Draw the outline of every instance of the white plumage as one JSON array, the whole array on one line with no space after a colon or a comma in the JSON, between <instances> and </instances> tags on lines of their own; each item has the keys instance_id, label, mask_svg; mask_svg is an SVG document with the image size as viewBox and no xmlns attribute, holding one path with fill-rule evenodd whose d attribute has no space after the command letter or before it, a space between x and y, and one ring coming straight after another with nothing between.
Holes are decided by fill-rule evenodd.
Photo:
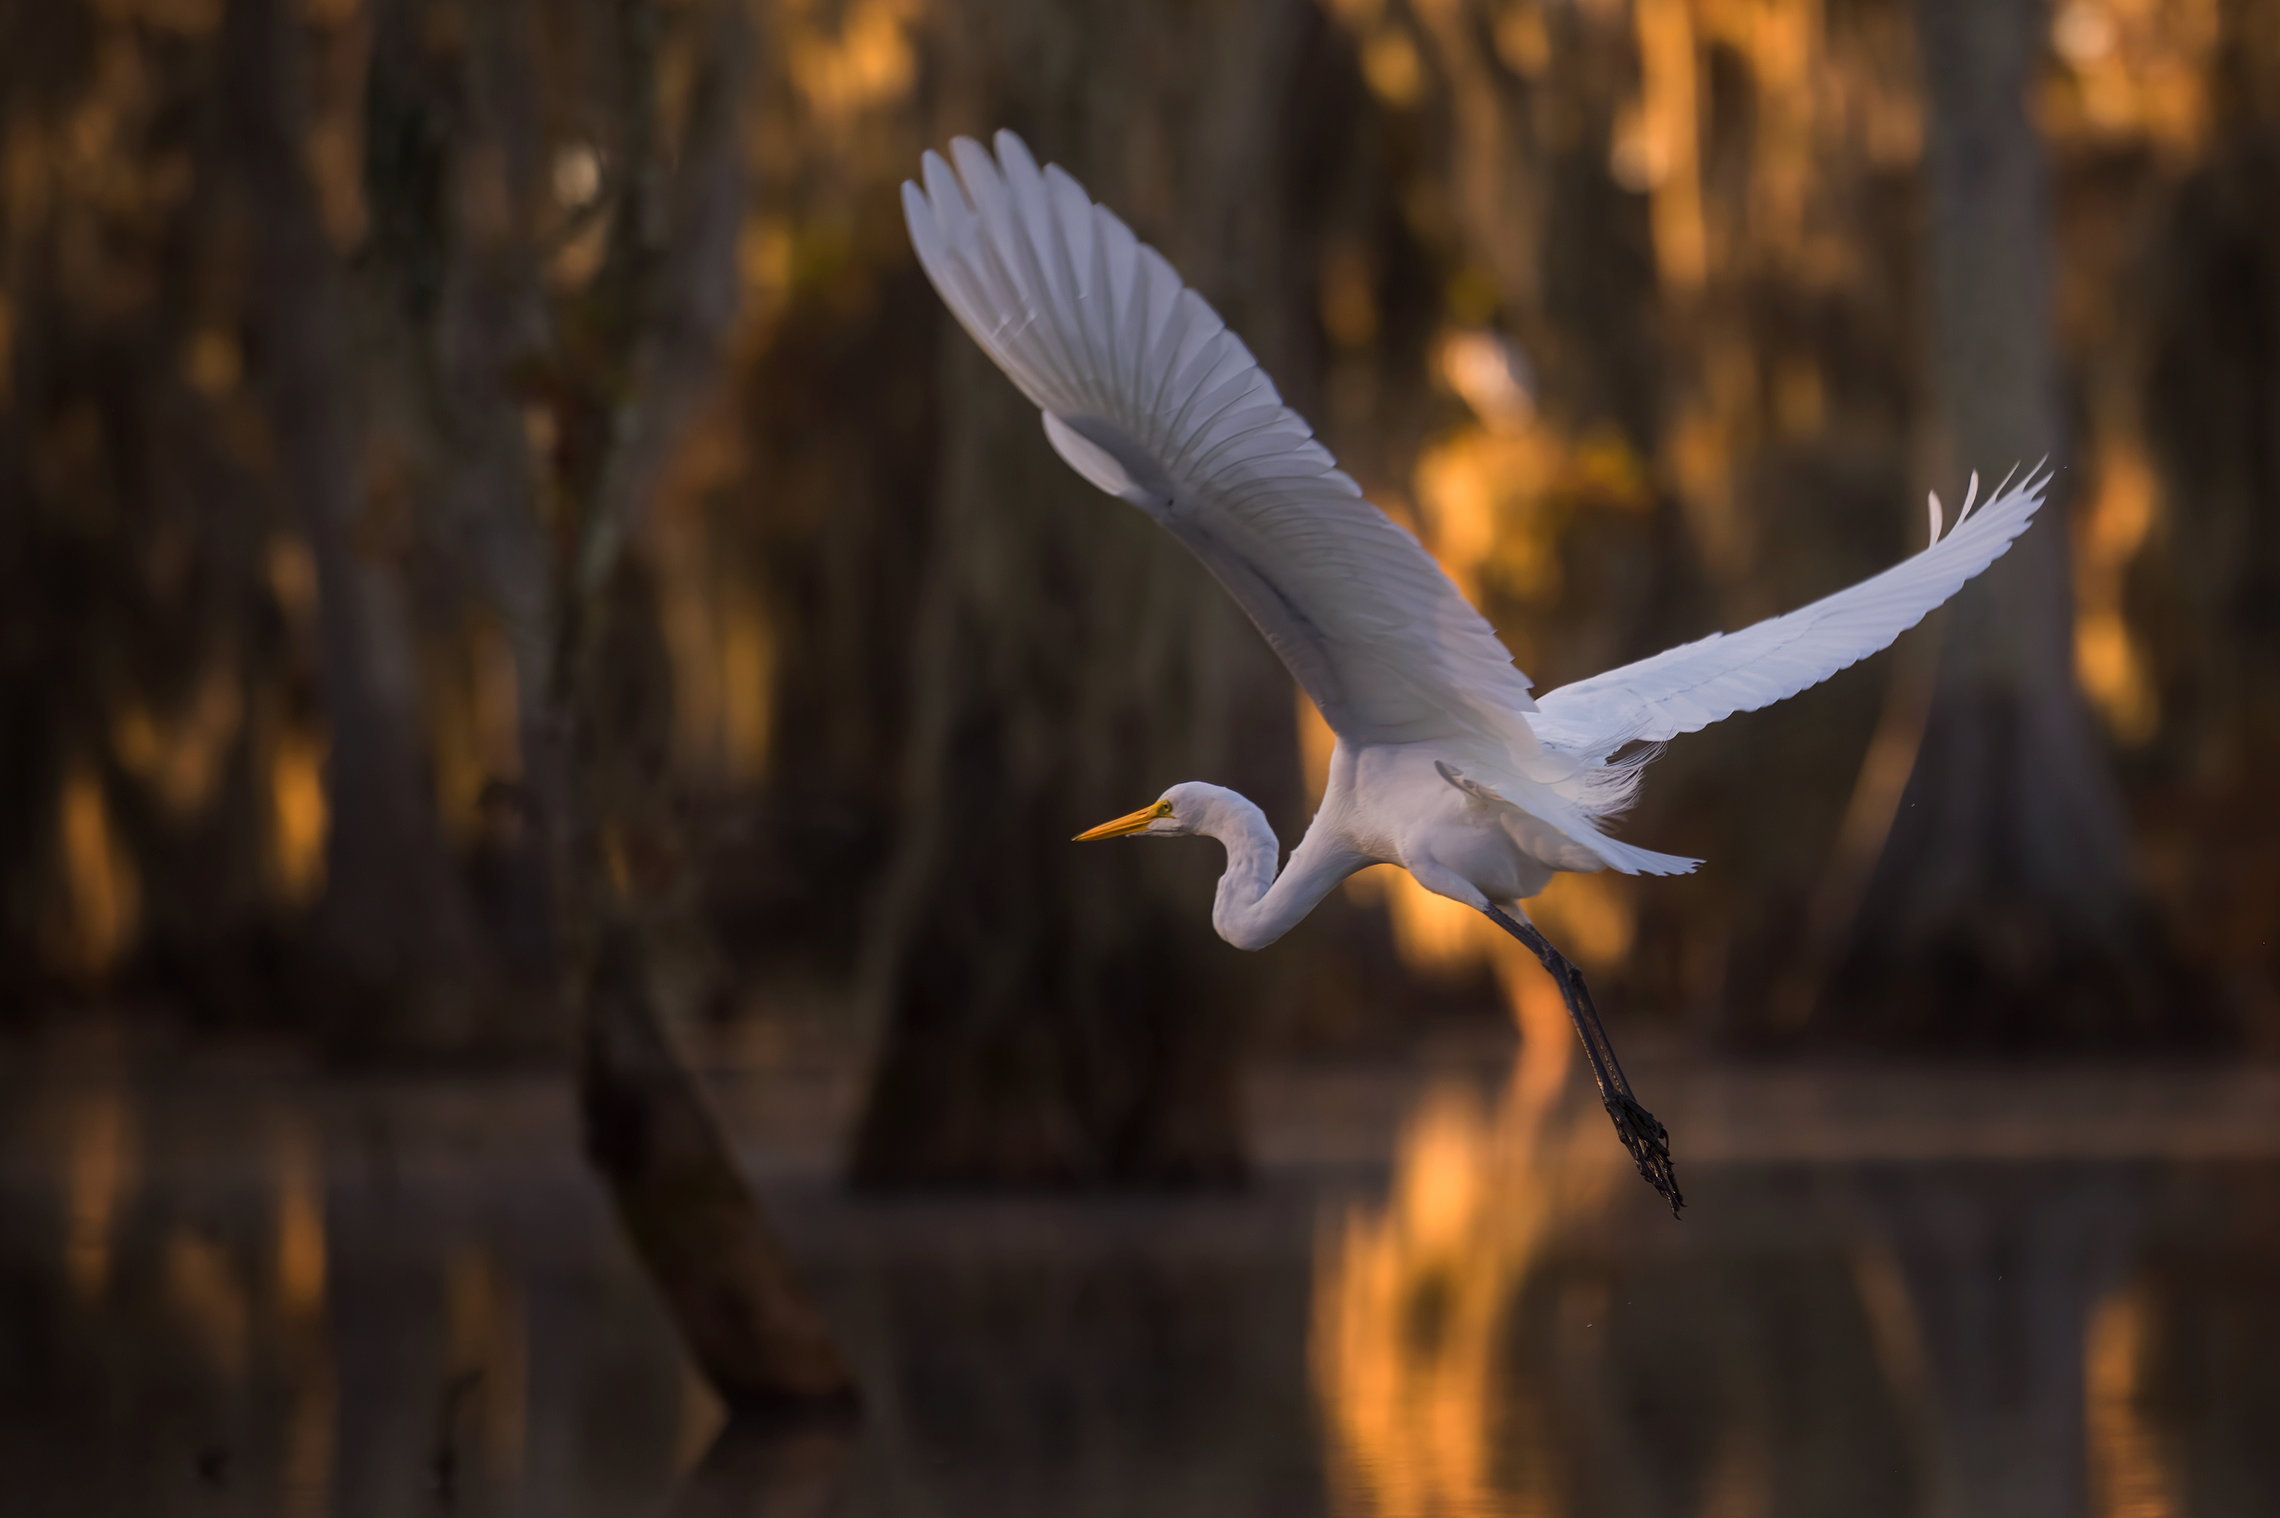
<instances>
[{"instance_id":1,"label":"white plumage","mask_svg":"<svg viewBox=\"0 0 2280 1518\"><path fill-rule=\"evenodd\" d=\"M1543 742L1570 752L1603 758L1630 741L1657 742L1793 696L1887 646L2000 556L2027 526L2042 500L2049 476L2039 472L2001 490L1975 513L1969 496L1953 530L1901 564L1787 615L1767 619L1734 634L1715 634L1546 693L1533 724Z\"/></svg>"},{"instance_id":2,"label":"white plumage","mask_svg":"<svg viewBox=\"0 0 2280 1518\"><path fill-rule=\"evenodd\" d=\"M1928 548L1863 583L1737 633L1711 636L1536 697L1501 642L1415 539L1368 502L1279 394L1243 344L1157 254L1056 166L1040 170L1019 137L1000 132L993 156L967 138L924 160L923 184L902 187L909 232L927 274L961 324L1041 411L1049 443L1082 477L1147 513L1187 546L1244 608L1337 734L1325 799L1309 831L1278 876L1279 846L1259 809L1233 792L1196 781L1174 786L1153 805L1080 836L1209 834L1229 851L1212 921L1238 947L1261 948L1300 921L1338 880L1375 862L1401 865L1429 889L1481 909L1530 946L1559 979L1617 1128L1648 1178L1678 1205L1662 1128L1631 1097L1578 974L1530 927L1519 905L1563 869L1679 874L1698 862L1611 839L1602 827L1632 799L1650 745L1795 694L1886 646L2004 552L2040 506L2049 476L2035 472L1973 511L1971 499L1944 537L1935 497Z\"/></svg>"},{"instance_id":3,"label":"white plumage","mask_svg":"<svg viewBox=\"0 0 2280 1518\"><path fill-rule=\"evenodd\" d=\"M964 192L941 157L926 156L926 191L906 183L903 196L913 239L928 274L968 330L1043 413L1050 442L1086 479L1148 512L1192 549L1243 604L1337 731L1357 741L1397 741L1440 734L1456 711L1487 702L1498 712L1530 709L1529 688L1494 634L1415 541L1365 500L1235 336L1163 260L1057 167L1040 172L1017 137L999 134L1003 170L973 141L953 144Z\"/></svg>"},{"instance_id":4,"label":"white plumage","mask_svg":"<svg viewBox=\"0 0 2280 1518\"><path fill-rule=\"evenodd\" d=\"M905 214L923 267L963 326L1041 410L1050 443L1088 481L1145 511L1188 546L1243 606L1348 749L1425 744L1476 788L1532 817L1551 865L1671 874L1696 863L1609 839L1599 825L1629 801L1638 766L1611 762L1626 743L1659 741L1790 696L1887 645L2001 553L2039 506L2047 476L2035 475L2002 492L1921 553L1855 587L1733 635L1716 635L1536 697L1495 634L1412 537L1363 498L1237 338L1159 255L1056 165L1040 170L1019 137L1000 132L994 158L968 138L952 144L956 168L929 152L924 185L904 184Z\"/></svg>"}]
</instances>

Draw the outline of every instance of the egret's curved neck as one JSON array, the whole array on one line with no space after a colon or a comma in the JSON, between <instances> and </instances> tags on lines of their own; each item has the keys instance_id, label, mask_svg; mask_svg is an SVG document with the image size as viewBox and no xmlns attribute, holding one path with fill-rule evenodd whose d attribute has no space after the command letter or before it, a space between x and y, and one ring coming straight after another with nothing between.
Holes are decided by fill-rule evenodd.
<instances>
[{"instance_id":1,"label":"egret's curved neck","mask_svg":"<svg viewBox=\"0 0 2280 1518\"><path fill-rule=\"evenodd\" d=\"M1278 877L1279 845L1260 808L1237 793L1216 788L1218 795L1194 829L1223 843L1229 860L1218 886L1213 912L1213 928L1228 942L1248 951L1262 948L1289 932L1340 881L1368 862L1318 827L1310 829Z\"/></svg>"}]
</instances>

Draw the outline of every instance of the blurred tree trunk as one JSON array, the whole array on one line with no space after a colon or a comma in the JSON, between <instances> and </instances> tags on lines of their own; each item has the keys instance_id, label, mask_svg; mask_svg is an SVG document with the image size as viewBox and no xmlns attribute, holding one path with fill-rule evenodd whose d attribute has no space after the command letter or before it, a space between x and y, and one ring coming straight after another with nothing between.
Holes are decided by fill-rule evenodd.
<instances>
[{"instance_id":1,"label":"blurred tree trunk","mask_svg":"<svg viewBox=\"0 0 2280 1518\"><path fill-rule=\"evenodd\" d=\"M736 308L735 252L743 213L743 151L737 106L749 45L735 4L720 0L691 16L693 77L678 141L668 146L657 81L664 13L642 0L601 8L619 52L614 194L604 263L566 318L583 341L562 351L547 384L564 447L554 469L555 515L565 526L552 575L553 661L546 680L546 734L528 761L552 845L568 990L579 1021L580 1091L588 1153L608 1184L620 1219L715 1389L735 1408L848 1399L853 1384L824 1323L794 1276L668 1028L704 1002L715 965L670 770L671 669L661 639L655 587L634 545L634 530L669 453L706 389Z\"/></svg>"},{"instance_id":2,"label":"blurred tree trunk","mask_svg":"<svg viewBox=\"0 0 2280 1518\"><path fill-rule=\"evenodd\" d=\"M463 1040L487 967L461 878L444 844L427 770L417 670L400 582L391 563L357 541L366 530L357 364L351 338L349 279L322 223L305 149L310 126L310 94L298 13L271 0L241 0L231 8L225 56L244 145L245 174L255 201L253 330L275 435L280 484L299 512L315 568L320 681L328 727L326 881L318 926L335 999L322 1019L330 1035L350 1048L451 1045Z\"/></svg>"},{"instance_id":3,"label":"blurred tree trunk","mask_svg":"<svg viewBox=\"0 0 2280 1518\"><path fill-rule=\"evenodd\" d=\"M821 1317L792 1272L692 1072L673 1044L669 1028L705 999L711 967L695 872L668 776L672 674L658 631L655 586L643 566L629 555L597 586L577 589L566 603L551 714L567 733L557 779L569 805L556 819L557 898L564 906L568 990L578 1018L580 1095L587 1153L606 1182L627 1236L663 1294L688 1347L724 1401L742 1410L851 1398L854 1385Z\"/></svg>"},{"instance_id":4,"label":"blurred tree trunk","mask_svg":"<svg viewBox=\"0 0 2280 1518\"><path fill-rule=\"evenodd\" d=\"M2165 556L2171 579L2154 633L2163 722L2160 743L2190 780L2164 828L2197 879L2169 895L2181 949L2222 970L2226 990L2260 1049L2280 1048L2280 937L2270 933L2272 861L2280 851L2280 814L2271 806L2270 756L2280 743L2280 514L2280 291L2280 218L2272 214L2271 190L2280 172L2280 13L2253 0L2223 4L2211 69L2208 150L2187 175L2153 250L2142 401L2164 481Z\"/></svg>"},{"instance_id":5,"label":"blurred tree trunk","mask_svg":"<svg viewBox=\"0 0 2280 1518\"><path fill-rule=\"evenodd\" d=\"M601 71L596 150L608 176L596 202L605 244L599 268L546 309L544 233L513 218L490 234L462 226L439 306L451 336L430 353L446 477L436 493L450 528L477 557L488 593L515 630L528 799L549 860L563 987L575 1017L586 1149L696 1361L733 1408L845 1400L853 1384L821 1318L795 1278L669 1030L709 999L716 967L671 769L672 672L635 528L668 456L712 381L720 344L736 316L735 252L745 201L738 103L750 43L729 0L677 12L640 0L603 0L570 14L507 6L470 28L468 49L423 58L411 11L379 17L374 77L409 114L460 134L459 151L523 167L526 191L548 159L541 87L526 72L544 25L565 26L557 45ZM674 28L690 73L677 122L659 95L667 33ZM543 414L556 446L534 460L522 441L528 412ZM550 315L519 328L516 312Z\"/></svg>"},{"instance_id":6,"label":"blurred tree trunk","mask_svg":"<svg viewBox=\"0 0 2280 1518\"><path fill-rule=\"evenodd\" d=\"M1871 1169L1858 1183L1863 1222L1881 1247L1861 1253L1863 1266L1890 1261L1897 1305L1907 1308L1892 1327L1914 1327L1898 1364L1920 1357L1918 1386L1930 1511L1948 1518L2066 1518L2088 1511L2091 1455L2085 1435L2085 1329L2124 1278L2144 1201L2133 1176L2117 1167L2073 1165L2024 1167L1891 1166Z\"/></svg>"},{"instance_id":7,"label":"blurred tree trunk","mask_svg":"<svg viewBox=\"0 0 2280 1518\"><path fill-rule=\"evenodd\" d=\"M184 363L185 311L204 324L209 358L239 351L216 334L238 268L228 196L118 196L117 183L147 184L162 164L203 185L228 176L236 134L200 97L214 45L180 50L137 30L133 18L83 9L0 20L0 98L8 102L5 155L20 178L0 223L0 607L0 918L0 1023L129 977L156 982L198 1021L249 1021L269 1013L278 911L266 854L264 740L279 716L273 692L292 677L293 641L272 635L276 606L263 580L273 495L229 444L249 409L236 373ZM78 172L42 146L94 98L114 113L100 172Z\"/></svg>"},{"instance_id":8,"label":"blurred tree trunk","mask_svg":"<svg viewBox=\"0 0 2280 1518\"><path fill-rule=\"evenodd\" d=\"M418 482L427 529L466 553L517 654L528 812L549 863L562 988L575 1016L586 1148L694 1357L727 1403L742 1408L846 1398L852 1384L821 1319L795 1279L668 1028L707 996L713 963L670 771L672 673L661 643L655 589L636 548L635 524L712 373L736 309L735 250L744 204L738 98L748 43L731 0L690 8L601 0L577 8L506 5L439 30L411 0L376 0L367 83L365 188L374 227L353 281L317 224L293 109L263 117L260 150L272 380L288 489L305 504L319 571L326 687L334 733L333 831L371 844L334 883L345 905L382 897L356 919L407 972L446 976L465 965L462 891L422 788L416 706L385 704L370 668L382 651L351 542L361 462L347 383L364 375L428 437ZM548 145L542 80L531 73L546 25L598 110L599 154L611 173L595 206L605 245L598 269L553 300L542 282L552 229L530 225ZM267 0L240 0L257 101L291 98L290 25ZM676 120L659 97L668 32L689 66ZM377 311L364 351L346 352L360 297ZM543 414L558 446L533 460L527 417ZM472 994L506 994L495 976Z\"/></svg>"},{"instance_id":9,"label":"blurred tree trunk","mask_svg":"<svg viewBox=\"0 0 2280 1518\"><path fill-rule=\"evenodd\" d=\"M2119 789L2074 678L2067 500L2071 474L2060 472L2050 507L2005 558L1955 599L1945 617L1934 710L1830 1001L1847 1023L1883 1036L1966 1044L2074 1043L2146 1036L2159 1018L2148 929L2135 897L2127 821ZM2046 150L2026 108L2042 50L2045 7L2037 0L1918 0L1919 52L1925 63L1926 235L1932 408L1925 462L1952 512L1966 474L2065 459L2053 317L2051 192Z\"/></svg>"},{"instance_id":10,"label":"blurred tree trunk","mask_svg":"<svg viewBox=\"0 0 2280 1518\"><path fill-rule=\"evenodd\" d=\"M868 1004L886 1034L853 1158L858 1182L1181 1183L1230 1181L1244 1171L1237 1063L1251 977L1207 922L1218 850L1142 843L1078 848L1067 841L1080 828L1143 803L1177 780L1208 777L1250 792L1287 833L1299 820L1291 686L1260 639L1207 574L1138 512L1089 490L1045 446L1033 408L967 342L950 342L942 371L942 452L932 577L921 599L905 841L872 947ZM970 6L940 20L948 135L1012 125L1155 243L1273 365L1291 308L1312 282L1288 278L1276 197L1296 116L1309 107L1296 73L1319 15L1293 0L1196 11L1116 6Z\"/></svg>"}]
</instances>

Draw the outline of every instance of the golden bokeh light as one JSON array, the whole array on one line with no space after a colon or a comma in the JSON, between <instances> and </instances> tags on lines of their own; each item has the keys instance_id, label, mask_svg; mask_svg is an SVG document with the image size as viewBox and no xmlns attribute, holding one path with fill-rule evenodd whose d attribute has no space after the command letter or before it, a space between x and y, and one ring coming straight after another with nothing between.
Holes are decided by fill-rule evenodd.
<instances>
[{"instance_id":1,"label":"golden bokeh light","mask_svg":"<svg viewBox=\"0 0 2280 1518\"><path fill-rule=\"evenodd\" d=\"M835 29L807 4L787 6L790 77L818 121L844 129L858 116L902 99L912 87L918 64L910 33L923 13L918 0L854 0L842 9Z\"/></svg>"},{"instance_id":2,"label":"golden bokeh light","mask_svg":"<svg viewBox=\"0 0 2280 1518\"><path fill-rule=\"evenodd\" d=\"M2078 681L2111 732L2124 743L2139 744L2153 737L2160 719L2159 700L2146 655L2125 618L2124 597L2128 572L2153 530L2159 510L2157 477L2141 446L2125 435L2110 431L2098 458L2092 495L2075 519L2075 660Z\"/></svg>"},{"instance_id":3,"label":"golden bokeh light","mask_svg":"<svg viewBox=\"0 0 2280 1518\"><path fill-rule=\"evenodd\" d=\"M2065 0L2053 8L2050 30L2053 51L2065 66L2049 79L2039 101L2041 123L2057 140L2143 141L2168 158L2184 159L2199 149L2207 136L2211 108L2210 63L2221 34L2218 0Z\"/></svg>"},{"instance_id":4,"label":"golden bokeh light","mask_svg":"<svg viewBox=\"0 0 2280 1518\"><path fill-rule=\"evenodd\" d=\"M482 807L488 787L522 778L522 740L517 655L504 628L493 617L479 614L467 618L454 639L430 650L424 672L437 804L445 829L461 844L478 836L483 828Z\"/></svg>"},{"instance_id":5,"label":"golden bokeh light","mask_svg":"<svg viewBox=\"0 0 2280 1518\"><path fill-rule=\"evenodd\" d=\"M1707 278L1709 254L1700 175L1700 102L1694 17L1687 0L1635 0L1632 8L1640 66L1641 94L1619 122L1609 165L1619 183L1650 196L1651 226L1658 270L1666 288L1681 298L1699 291Z\"/></svg>"},{"instance_id":6,"label":"golden bokeh light","mask_svg":"<svg viewBox=\"0 0 2280 1518\"><path fill-rule=\"evenodd\" d=\"M196 391L210 400L219 401L229 396L239 385L243 370L242 352L234 335L220 328L208 326L196 331L185 348L182 363L183 379Z\"/></svg>"},{"instance_id":7,"label":"golden bokeh light","mask_svg":"<svg viewBox=\"0 0 2280 1518\"><path fill-rule=\"evenodd\" d=\"M2153 1344L2153 1304L2140 1285L2133 1283L2114 1289L2097 1303L2086 1329L2084 1351L2085 1427L2089 1449L2090 1511L2094 1518L2175 1518L2187 1510L2173 1470L2173 1455L2143 1404L2143 1383Z\"/></svg>"},{"instance_id":8,"label":"golden bokeh light","mask_svg":"<svg viewBox=\"0 0 2280 1518\"><path fill-rule=\"evenodd\" d=\"M329 810L322 777L328 743L311 732L290 730L279 736L270 753L268 866L272 885L282 900L295 906L313 902L323 885Z\"/></svg>"},{"instance_id":9,"label":"golden bokeh light","mask_svg":"<svg viewBox=\"0 0 2280 1518\"><path fill-rule=\"evenodd\" d=\"M55 808L60 859L62 914L50 938L59 961L69 971L87 977L101 976L132 944L140 917L140 877L132 856L117 835L100 774L88 764L76 763L66 771Z\"/></svg>"},{"instance_id":10,"label":"golden bokeh light","mask_svg":"<svg viewBox=\"0 0 2280 1518\"><path fill-rule=\"evenodd\" d=\"M209 661L181 710L164 719L141 701L127 700L115 709L112 720L112 750L121 767L147 787L158 799L164 811L178 823L200 816L213 798L239 738L244 720L244 689L233 659Z\"/></svg>"}]
</instances>

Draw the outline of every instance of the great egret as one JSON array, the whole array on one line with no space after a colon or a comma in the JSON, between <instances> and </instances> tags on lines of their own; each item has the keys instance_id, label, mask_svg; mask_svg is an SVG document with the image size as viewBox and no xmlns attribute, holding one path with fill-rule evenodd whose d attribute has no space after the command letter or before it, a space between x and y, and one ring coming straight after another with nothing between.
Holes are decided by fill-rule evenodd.
<instances>
[{"instance_id":1,"label":"great egret","mask_svg":"<svg viewBox=\"0 0 2280 1518\"><path fill-rule=\"evenodd\" d=\"M1944 537L1935 495L1927 549L1861 584L1732 635L1715 635L1537 696L1494 633L1414 538L1365 500L1235 336L1167 263L1057 165L1040 170L1019 136L999 132L994 157L970 138L924 157L923 183L902 186L908 229L928 278L969 333L1039 409L1050 446L1088 482L1142 510L1194 552L1249 615L1337 735L1325 793L1311 826L1278 875L1279 844L1259 808L1235 792L1203 782L1177 783L1149 806L1080 834L1079 839L1206 835L1228 853L1211 920L1226 941L1252 951L1279 939L1344 878L1374 863L1398 864L1427 889L1479 910L1528 947L1558 981L1619 1137L1675 1214L1682 1205L1663 1127L1633 1097L1580 974L1533 926L1521 905L1560 871L1690 872L1698 862L1615 840L1602 827L1626 808L1661 741L1791 696L1886 646L2004 552L2039 507L2049 476L2039 470L1972 510L1978 479Z\"/></svg>"}]
</instances>

